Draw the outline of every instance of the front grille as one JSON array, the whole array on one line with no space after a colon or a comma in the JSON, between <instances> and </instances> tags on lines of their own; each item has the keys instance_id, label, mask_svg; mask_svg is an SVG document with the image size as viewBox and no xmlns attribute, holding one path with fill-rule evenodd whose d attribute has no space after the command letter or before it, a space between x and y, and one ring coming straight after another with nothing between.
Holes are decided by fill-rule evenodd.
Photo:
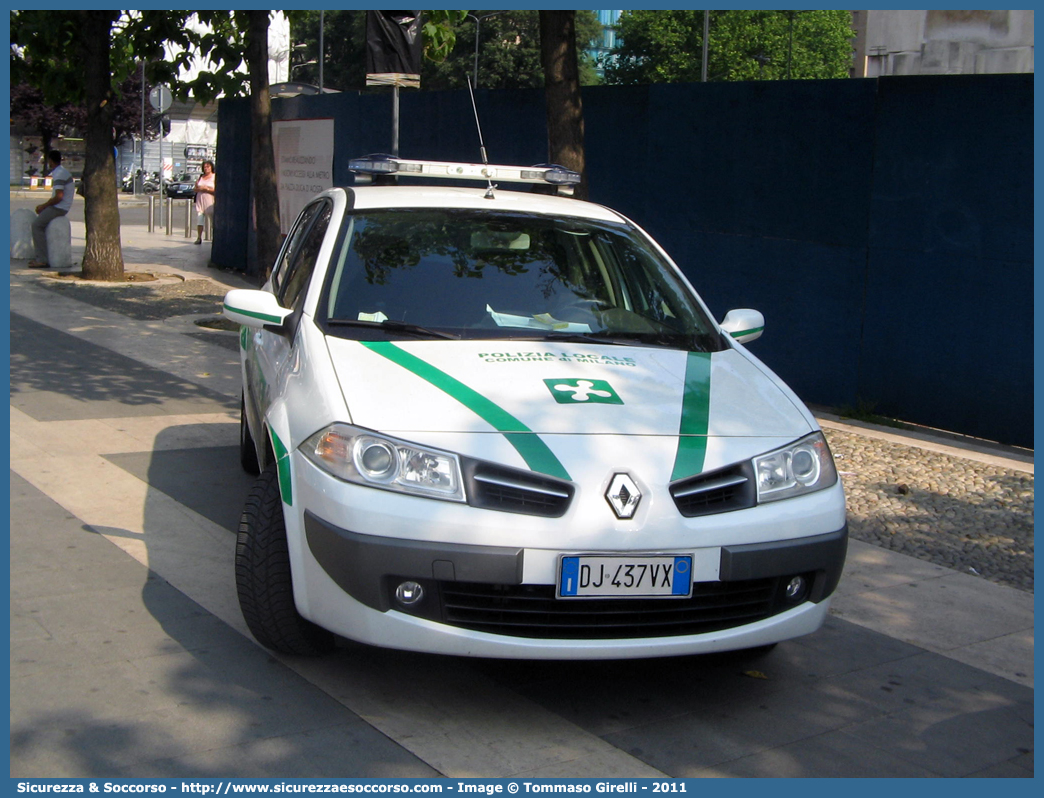
<instances>
[{"instance_id":1,"label":"front grille","mask_svg":"<svg viewBox=\"0 0 1044 798\"><path fill-rule=\"evenodd\" d=\"M686 517L695 517L733 511L754 506L756 502L756 487L753 470L751 463L747 462L724 469L703 474L676 482L670 486L670 492L680 513Z\"/></svg>"},{"instance_id":2,"label":"front grille","mask_svg":"<svg viewBox=\"0 0 1044 798\"><path fill-rule=\"evenodd\" d=\"M534 473L475 461L467 461L464 465L468 502L473 506L505 512L550 517L560 517L567 511L575 488L569 483Z\"/></svg>"},{"instance_id":3,"label":"front grille","mask_svg":"<svg viewBox=\"0 0 1044 798\"><path fill-rule=\"evenodd\" d=\"M655 638L711 632L733 628L769 617L782 609L779 593L779 577L754 580L694 584L692 598L681 599L557 599L554 586L526 585L499 585L453 582L439 582L444 623L465 629L515 637L572 640Z\"/></svg>"}]
</instances>

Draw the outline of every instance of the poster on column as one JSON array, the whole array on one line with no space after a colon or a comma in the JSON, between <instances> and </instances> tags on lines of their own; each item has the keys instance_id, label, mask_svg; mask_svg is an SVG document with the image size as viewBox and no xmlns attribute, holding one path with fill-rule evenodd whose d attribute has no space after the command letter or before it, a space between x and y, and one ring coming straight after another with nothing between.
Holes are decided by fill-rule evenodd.
<instances>
[{"instance_id":1,"label":"poster on column","mask_svg":"<svg viewBox=\"0 0 1044 798\"><path fill-rule=\"evenodd\" d=\"M311 198L332 186L332 168L334 145L334 119L299 119L274 121L272 125L277 173L281 232L286 236L300 212Z\"/></svg>"}]
</instances>

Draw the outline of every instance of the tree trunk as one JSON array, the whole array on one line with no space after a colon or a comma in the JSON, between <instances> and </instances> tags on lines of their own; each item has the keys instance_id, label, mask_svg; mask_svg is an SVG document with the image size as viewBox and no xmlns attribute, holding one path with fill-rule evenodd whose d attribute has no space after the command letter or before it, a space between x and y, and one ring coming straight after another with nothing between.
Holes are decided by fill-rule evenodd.
<instances>
[{"instance_id":1,"label":"tree trunk","mask_svg":"<svg viewBox=\"0 0 1044 798\"><path fill-rule=\"evenodd\" d=\"M47 155L52 148L53 134L50 129L40 128L38 132L40 136L42 149L41 154L42 162L41 175L46 176L50 171Z\"/></svg>"},{"instance_id":2,"label":"tree trunk","mask_svg":"<svg viewBox=\"0 0 1044 798\"><path fill-rule=\"evenodd\" d=\"M117 17L117 11L79 11L82 22L80 41L83 55L84 82L87 108L86 148L83 178L85 198L86 245L82 265L83 278L121 282L124 272L120 234L120 222L116 184L112 118L113 108L110 56L111 28Z\"/></svg>"},{"instance_id":3,"label":"tree trunk","mask_svg":"<svg viewBox=\"0 0 1044 798\"><path fill-rule=\"evenodd\" d=\"M271 125L271 104L268 77L268 36L270 12L266 10L248 12L249 21L246 39L246 56L251 94L252 163L254 202L254 221L256 233L259 284L264 284L271 272L280 247L280 226L277 177L275 167Z\"/></svg>"},{"instance_id":4,"label":"tree trunk","mask_svg":"<svg viewBox=\"0 0 1044 798\"><path fill-rule=\"evenodd\" d=\"M549 161L581 173L582 181L576 188L574 196L585 200L589 194L585 162L583 109L580 95L579 72L576 50L575 11L543 11L539 11L541 62L544 74Z\"/></svg>"}]
</instances>

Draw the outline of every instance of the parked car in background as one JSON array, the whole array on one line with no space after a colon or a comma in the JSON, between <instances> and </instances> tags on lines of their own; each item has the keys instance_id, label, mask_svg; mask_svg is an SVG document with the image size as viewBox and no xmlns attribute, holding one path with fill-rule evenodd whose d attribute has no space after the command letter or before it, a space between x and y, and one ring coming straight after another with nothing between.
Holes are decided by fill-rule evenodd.
<instances>
[{"instance_id":1,"label":"parked car in background","mask_svg":"<svg viewBox=\"0 0 1044 798\"><path fill-rule=\"evenodd\" d=\"M316 654L333 647L335 634L374 645L443 654L536 659L587 659L651 657L766 647L817 630L825 618L846 557L847 529L844 493L829 449L815 419L790 389L744 346L763 332L764 317L754 309L731 310L719 324L679 269L645 231L612 209L546 192L577 183L580 175L554 166L520 167L444 163L375 156L350 162L349 168L379 184L329 189L311 200L296 220L263 290L231 290L223 301L226 318L239 323L243 387L239 451L245 469L261 475L248 499L238 533L235 574L240 604L249 629L264 646L293 654ZM380 184L391 176L479 179L481 188ZM513 182L535 183L541 192L510 191L498 185Z\"/></svg>"},{"instance_id":2,"label":"parked car in background","mask_svg":"<svg viewBox=\"0 0 1044 798\"><path fill-rule=\"evenodd\" d=\"M178 179L167 184L166 191L168 197L175 199L194 199L196 178L184 172Z\"/></svg>"}]
</instances>

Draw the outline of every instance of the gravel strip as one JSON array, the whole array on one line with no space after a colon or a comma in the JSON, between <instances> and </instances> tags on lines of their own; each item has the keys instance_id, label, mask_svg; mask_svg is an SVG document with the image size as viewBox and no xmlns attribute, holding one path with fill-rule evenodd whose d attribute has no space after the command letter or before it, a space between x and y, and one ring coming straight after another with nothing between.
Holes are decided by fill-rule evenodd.
<instances>
[{"instance_id":1,"label":"gravel strip","mask_svg":"<svg viewBox=\"0 0 1044 798\"><path fill-rule=\"evenodd\" d=\"M221 301L228 289L210 280L196 279L174 282L100 284L94 283L79 283L74 280L42 279L38 284L86 303L142 321L157 321L179 316L212 313L219 317L221 310Z\"/></svg>"},{"instance_id":2,"label":"gravel strip","mask_svg":"<svg viewBox=\"0 0 1044 798\"><path fill-rule=\"evenodd\" d=\"M844 431L826 429L827 435L847 492L850 537L1030 593L1034 590L1033 475ZM100 285L41 279L40 284L82 301L139 320L161 320L182 315L220 313L220 302L227 288L209 280L197 279L176 283Z\"/></svg>"},{"instance_id":3,"label":"gravel strip","mask_svg":"<svg viewBox=\"0 0 1044 798\"><path fill-rule=\"evenodd\" d=\"M846 490L850 537L1030 593L1034 590L1033 475L848 432L824 429Z\"/></svg>"}]
</instances>

